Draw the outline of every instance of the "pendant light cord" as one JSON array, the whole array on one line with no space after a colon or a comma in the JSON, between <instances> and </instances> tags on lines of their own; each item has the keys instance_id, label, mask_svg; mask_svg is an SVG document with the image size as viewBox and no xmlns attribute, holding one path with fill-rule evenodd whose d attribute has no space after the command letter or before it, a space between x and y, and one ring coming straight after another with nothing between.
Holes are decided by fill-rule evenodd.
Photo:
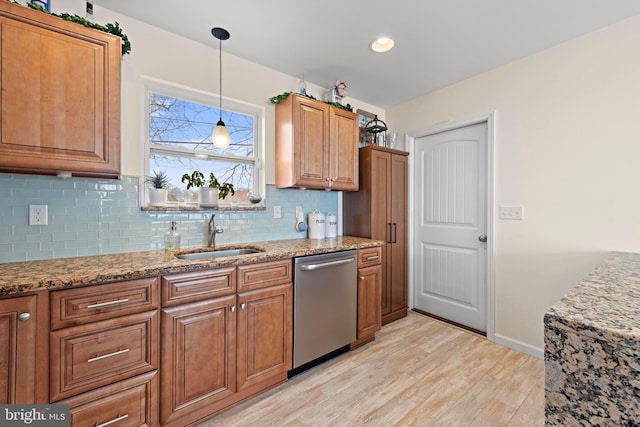
<instances>
[{"instance_id":1,"label":"pendant light cord","mask_svg":"<svg viewBox=\"0 0 640 427\"><path fill-rule=\"evenodd\" d=\"M221 117L222 113L222 94L221 96L222 88L222 52L221 47L222 39L220 39L219 42L219 65L220 71L219 76L220 80L219 89L219 109L220 121L222 121Z\"/></svg>"}]
</instances>

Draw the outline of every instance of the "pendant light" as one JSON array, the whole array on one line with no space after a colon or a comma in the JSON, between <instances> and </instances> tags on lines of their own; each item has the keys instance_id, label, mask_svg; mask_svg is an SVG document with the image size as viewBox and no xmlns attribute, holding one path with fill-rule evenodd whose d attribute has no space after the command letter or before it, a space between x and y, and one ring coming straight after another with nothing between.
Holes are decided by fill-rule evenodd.
<instances>
[{"instance_id":1,"label":"pendant light","mask_svg":"<svg viewBox=\"0 0 640 427\"><path fill-rule=\"evenodd\" d=\"M220 79L219 98L220 102L219 107L220 118L215 127L212 134L212 142L215 147L224 148L229 147L230 143L230 134L221 118L222 110L222 47L221 49L222 40L227 40L230 36L229 32L222 28L216 27L211 30L212 35L219 40L220 68Z\"/></svg>"}]
</instances>

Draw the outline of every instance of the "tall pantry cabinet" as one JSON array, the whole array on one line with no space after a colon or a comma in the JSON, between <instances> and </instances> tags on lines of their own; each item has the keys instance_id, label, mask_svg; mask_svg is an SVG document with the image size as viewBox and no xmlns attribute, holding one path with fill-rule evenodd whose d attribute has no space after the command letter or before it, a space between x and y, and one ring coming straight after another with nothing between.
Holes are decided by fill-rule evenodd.
<instances>
[{"instance_id":1,"label":"tall pantry cabinet","mask_svg":"<svg viewBox=\"0 0 640 427\"><path fill-rule=\"evenodd\" d=\"M382 251L382 325L386 324L406 316L408 299L408 152L371 145L359 149L360 170L359 174L360 188L358 192L348 192L343 195L343 212L344 234L385 241Z\"/></svg>"}]
</instances>

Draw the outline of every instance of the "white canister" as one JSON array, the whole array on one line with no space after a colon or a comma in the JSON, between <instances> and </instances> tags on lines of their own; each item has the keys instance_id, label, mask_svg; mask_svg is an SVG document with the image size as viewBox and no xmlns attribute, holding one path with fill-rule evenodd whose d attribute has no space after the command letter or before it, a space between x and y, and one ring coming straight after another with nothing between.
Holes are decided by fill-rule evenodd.
<instances>
[{"instance_id":1,"label":"white canister","mask_svg":"<svg viewBox=\"0 0 640 427\"><path fill-rule=\"evenodd\" d=\"M317 211L308 214L309 220L309 238L314 239L321 239L325 238L325 222L326 216L324 213Z\"/></svg>"},{"instance_id":2,"label":"white canister","mask_svg":"<svg viewBox=\"0 0 640 427\"><path fill-rule=\"evenodd\" d=\"M337 217L335 214L331 213L327 213L326 216L325 222L326 228L325 236L328 238L335 238L337 235Z\"/></svg>"}]
</instances>

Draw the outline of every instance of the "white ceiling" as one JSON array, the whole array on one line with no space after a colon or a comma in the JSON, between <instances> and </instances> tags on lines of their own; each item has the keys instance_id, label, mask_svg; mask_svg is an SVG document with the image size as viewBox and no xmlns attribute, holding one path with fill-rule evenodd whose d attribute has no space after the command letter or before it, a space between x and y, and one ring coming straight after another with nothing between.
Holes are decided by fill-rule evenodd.
<instances>
[{"instance_id":1,"label":"white ceiling","mask_svg":"<svg viewBox=\"0 0 640 427\"><path fill-rule=\"evenodd\" d=\"M347 83L348 95L379 107L386 108L592 31L640 13L640 0L399 0L386 2L379 0L229 0L225 1L199 0L95 0L98 5L217 48L219 42L211 36L210 29L218 25L228 30L232 36L223 45L223 51L296 77L305 76L306 81L329 88L339 79ZM395 49L385 54L375 54L368 49L369 43L378 35L388 35L396 41Z\"/></svg>"}]
</instances>

